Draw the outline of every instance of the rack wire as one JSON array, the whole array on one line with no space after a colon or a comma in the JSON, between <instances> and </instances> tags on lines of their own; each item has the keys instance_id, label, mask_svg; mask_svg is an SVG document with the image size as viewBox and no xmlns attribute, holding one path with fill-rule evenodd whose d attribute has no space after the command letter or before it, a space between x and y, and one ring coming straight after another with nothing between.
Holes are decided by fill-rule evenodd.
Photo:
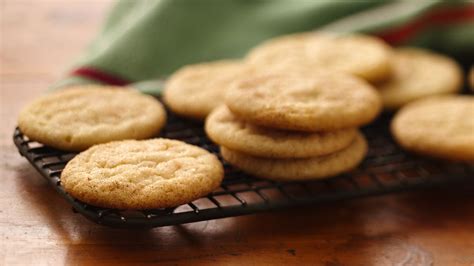
<instances>
[{"instance_id":1,"label":"rack wire","mask_svg":"<svg viewBox=\"0 0 474 266\"><path fill-rule=\"evenodd\" d=\"M60 177L62 169L76 154L51 148L30 140L17 128L14 133L13 140L19 151L55 189L63 197L73 206L73 210L100 224L117 227L145 228L180 224L255 213L317 203L375 195L458 182L472 182L474 175L474 165L448 162L430 159L404 152L392 140L388 127L391 115L384 115L373 124L362 129L369 142L369 153L361 165L354 171L329 179L299 182L279 182L252 177L242 172L223 161L225 172L225 179L219 188L207 196L175 208L136 211L100 208L86 204L70 196L61 186ZM217 155L222 162L217 146L206 137L202 124L177 117L169 112L168 122L160 136L184 141L204 148Z\"/></svg>"}]
</instances>

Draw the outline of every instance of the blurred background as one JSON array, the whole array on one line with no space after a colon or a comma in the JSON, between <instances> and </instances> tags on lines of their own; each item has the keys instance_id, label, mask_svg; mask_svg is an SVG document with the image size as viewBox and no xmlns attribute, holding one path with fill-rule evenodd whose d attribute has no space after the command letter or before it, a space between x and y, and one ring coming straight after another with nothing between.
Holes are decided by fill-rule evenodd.
<instances>
[{"instance_id":1,"label":"blurred background","mask_svg":"<svg viewBox=\"0 0 474 266\"><path fill-rule=\"evenodd\" d=\"M88 1L48 0L43 1L7 0L2 0L0 10L1 29L0 38L1 47L0 52L0 80L1 120L6 126L1 129L1 141L7 141L1 145L10 144L11 129L16 125L16 115L20 108L43 92L54 82L64 75L67 68L81 53L94 36L98 33L100 25L113 1L107 0Z\"/></svg>"},{"instance_id":2,"label":"blurred background","mask_svg":"<svg viewBox=\"0 0 474 266\"><path fill-rule=\"evenodd\" d=\"M315 1L309 0L293 1L275 0L271 1L223 0L204 0L196 1L182 0L138 1L123 0L115 2L101 28L100 32L92 39L89 47L81 55L70 70L73 75L55 86L61 86L87 82L87 80L99 80L111 84L120 85L165 77L183 65L225 58L235 58L244 56L252 47L270 38L285 34L315 30L328 31L339 34L359 32L375 35L394 46L407 45L426 47L454 57L464 65L472 64L474 56L474 4L470 1L457 0L445 1L392 1L388 0L368 1ZM73 15L63 17L80 18Z\"/></svg>"}]
</instances>

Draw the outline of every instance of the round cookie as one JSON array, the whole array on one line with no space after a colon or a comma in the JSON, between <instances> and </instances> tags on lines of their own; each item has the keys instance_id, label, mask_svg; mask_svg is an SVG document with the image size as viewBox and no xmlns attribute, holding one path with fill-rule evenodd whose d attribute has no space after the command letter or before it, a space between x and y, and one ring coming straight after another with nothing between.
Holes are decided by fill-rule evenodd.
<instances>
[{"instance_id":1,"label":"round cookie","mask_svg":"<svg viewBox=\"0 0 474 266\"><path fill-rule=\"evenodd\" d=\"M436 96L413 102L404 107L397 113L392 122L391 127L392 133L399 144L406 149L417 153L454 160L458 160L474 162L474 96L458 96L451 95L447 96Z\"/></svg>"},{"instance_id":2,"label":"round cookie","mask_svg":"<svg viewBox=\"0 0 474 266\"><path fill-rule=\"evenodd\" d=\"M342 35L338 36L319 32L308 32L278 37L265 42L250 51L246 60L252 64L267 68L278 67L286 68L289 65L299 65L313 70L324 69L334 71L340 71L355 75L372 83L376 83L387 79L390 74L390 62L391 48L381 40L375 37L363 35Z\"/></svg>"},{"instance_id":3,"label":"round cookie","mask_svg":"<svg viewBox=\"0 0 474 266\"><path fill-rule=\"evenodd\" d=\"M166 121L166 113L161 103L151 96L145 95L133 89L121 87L110 87L89 85L69 88L46 95L36 100L22 110L19 116L18 123L20 130L31 139L52 147L64 150L77 151L84 150L95 144L124 139L142 139L151 137L156 135L164 125Z\"/></svg>"},{"instance_id":4,"label":"round cookie","mask_svg":"<svg viewBox=\"0 0 474 266\"><path fill-rule=\"evenodd\" d=\"M228 90L225 101L230 110L238 117L256 125L281 129L305 131L332 131L345 128L354 128L369 123L377 116L381 109L381 101L377 91L366 82L348 74L333 72L320 71L310 74L306 73L288 73L284 75L276 73L257 74L251 75L234 83Z\"/></svg>"},{"instance_id":5,"label":"round cookie","mask_svg":"<svg viewBox=\"0 0 474 266\"><path fill-rule=\"evenodd\" d=\"M261 127L253 125L239 119L232 114L224 104L214 110L206 119L205 130L210 139L217 143L230 149L251 155L269 158L300 158L317 156L332 153L342 149L350 145L357 133L357 129L353 128L349 129L344 129L328 132L309 133L305 132L286 131Z\"/></svg>"},{"instance_id":6,"label":"round cookie","mask_svg":"<svg viewBox=\"0 0 474 266\"><path fill-rule=\"evenodd\" d=\"M393 73L392 78L378 87L383 101L384 107L389 110L394 110L412 101L425 97L442 94L455 93L461 90L463 80L462 71L456 62L448 57L425 50L417 48L400 48L395 50L392 61Z\"/></svg>"},{"instance_id":7,"label":"round cookie","mask_svg":"<svg viewBox=\"0 0 474 266\"><path fill-rule=\"evenodd\" d=\"M221 154L224 159L241 170L250 174L264 178L275 180L290 181L316 179L324 178L334 176L350 170L356 167L364 158L367 152L367 144L365 138L359 132L353 143L346 148L342 150L332 154L316 157L293 159L272 159L252 156L221 147Z\"/></svg>"},{"instance_id":8,"label":"round cookie","mask_svg":"<svg viewBox=\"0 0 474 266\"><path fill-rule=\"evenodd\" d=\"M222 104L226 89L245 69L244 65L241 61L233 60L218 61L198 64L185 66L173 74L166 83L163 95L163 99L167 106L174 112L180 115L196 119L203 119L218 105Z\"/></svg>"},{"instance_id":9,"label":"round cookie","mask_svg":"<svg viewBox=\"0 0 474 266\"><path fill-rule=\"evenodd\" d=\"M211 192L220 185L224 174L222 165L216 156L201 148L180 141L167 139L152 139L140 141L132 140L118 141L94 146L73 158L65 167L61 175L61 183L65 190L74 197L89 204L101 207L123 209L149 209L173 207L192 201Z\"/></svg>"}]
</instances>

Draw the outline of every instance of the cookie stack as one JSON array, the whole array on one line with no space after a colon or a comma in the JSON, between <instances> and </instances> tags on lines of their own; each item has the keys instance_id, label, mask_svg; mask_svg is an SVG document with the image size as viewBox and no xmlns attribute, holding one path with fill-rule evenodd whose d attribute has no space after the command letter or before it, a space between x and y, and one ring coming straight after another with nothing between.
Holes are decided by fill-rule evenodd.
<instances>
[{"instance_id":1,"label":"cookie stack","mask_svg":"<svg viewBox=\"0 0 474 266\"><path fill-rule=\"evenodd\" d=\"M221 153L224 159L247 173L257 176L277 180L302 180L329 177L345 172L357 166L363 159L367 151L366 140L357 128L372 121L381 110L381 100L375 89L366 82L354 76L338 72L320 71L279 72L255 73L233 83L228 89L225 99L225 105L218 107L206 119L205 129L209 137L221 147Z\"/></svg>"}]
</instances>

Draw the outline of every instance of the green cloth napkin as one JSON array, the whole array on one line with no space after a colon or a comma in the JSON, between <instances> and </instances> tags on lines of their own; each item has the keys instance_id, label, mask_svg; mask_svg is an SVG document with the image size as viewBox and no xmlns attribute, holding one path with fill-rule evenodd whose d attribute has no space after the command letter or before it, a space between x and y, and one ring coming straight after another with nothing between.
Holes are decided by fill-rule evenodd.
<instances>
[{"instance_id":1,"label":"green cloth napkin","mask_svg":"<svg viewBox=\"0 0 474 266\"><path fill-rule=\"evenodd\" d=\"M313 30L328 30L341 33L352 32L362 32L378 35L392 45L413 45L431 48L455 57L466 64L472 63L474 58L474 5L472 1L380 1L253 0L121 0L113 7L101 31L82 56L72 67L69 75L54 85L53 88L86 83L102 83L114 85L124 85L129 84L146 93L159 95L163 86L163 79L181 66L188 64L226 58L238 58L244 56L250 48L269 38L284 34Z\"/></svg>"}]
</instances>

